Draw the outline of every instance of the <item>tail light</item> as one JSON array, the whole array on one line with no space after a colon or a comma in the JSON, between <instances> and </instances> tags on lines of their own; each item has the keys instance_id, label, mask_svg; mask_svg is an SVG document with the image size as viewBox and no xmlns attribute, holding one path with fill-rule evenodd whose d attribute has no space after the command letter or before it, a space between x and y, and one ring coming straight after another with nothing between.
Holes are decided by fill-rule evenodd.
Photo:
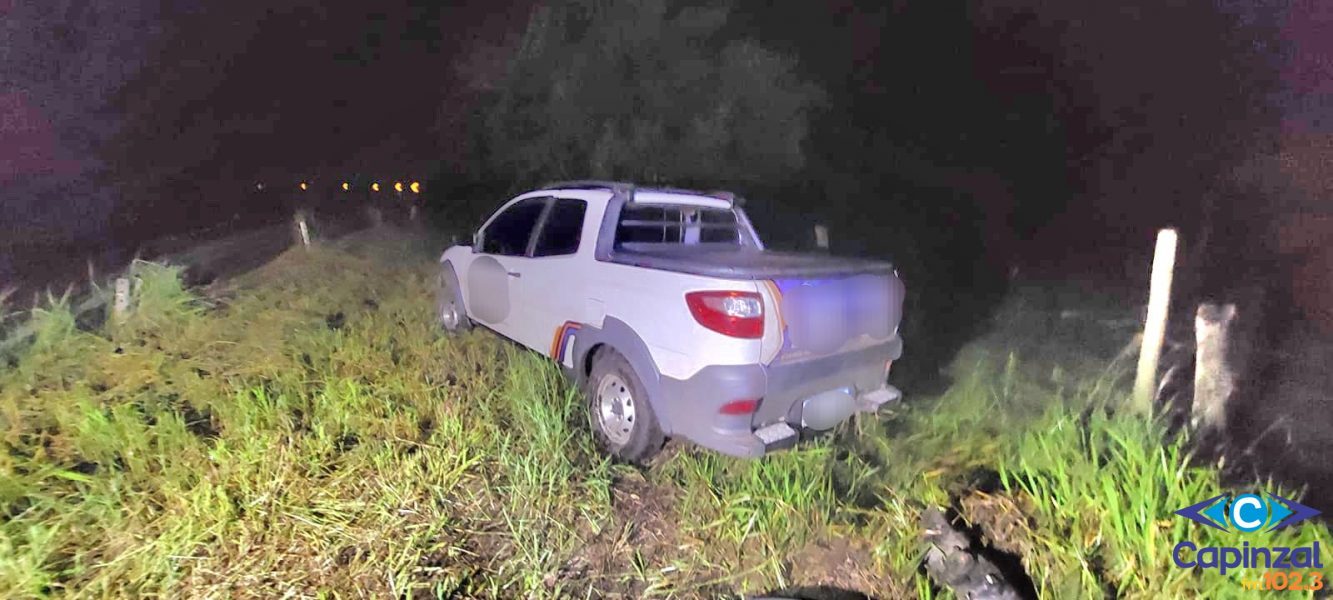
<instances>
[{"instance_id":1,"label":"tail light","mask_svg":"<svg viewBox=\"0 0 1333 600\"><path fill-rule=\"evenodd\" d=\"M764 328L763 307L762 300L759 294L751 292L729 291L701 291L687 293L685 297L691 313L699 324L709 329L731 337L750 339L762 338Z\"/></svg>"},{"instance_id":2,"label":"tail light","mask_svg":"<svg viewBox=\"0 0 1333 600\"><path fill-rule=\"evenodd\" d=\"M757 409L759 402L757 399L744 399L740 400L735 400L722 405L718 412L725 415L746 415L753 414Z\"/></svg>"}]
</instances>

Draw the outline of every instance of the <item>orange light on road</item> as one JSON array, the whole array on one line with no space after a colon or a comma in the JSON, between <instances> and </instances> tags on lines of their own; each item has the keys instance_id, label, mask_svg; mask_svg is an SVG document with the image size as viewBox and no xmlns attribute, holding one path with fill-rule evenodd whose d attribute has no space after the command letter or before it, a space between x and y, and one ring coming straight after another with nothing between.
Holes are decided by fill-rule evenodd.
<instances>
[{"instance_id":1,"label":"orange light on road","mask_svg":"<svg viewBox=\"0 0 1333 600\"><path fill-rule=\"evenodd\" d=\"M419 182L411 182L410 187L411 191L415 194L419 194L421 187Z\"/></svg>"},{"instance_id":2,"label":"orange light on road","mask_svg":"<svg viewBox=\"0 0 1333 600\"><path fill-rule=\"evenodd\" d=\"M341 186L344 191L349 191L350 189L350 184L347 182L343 182Z\"/></svg>"},{"instance_id":3,"label":"orange light on road","mask_svg":"<svg viewBox=\"0 0 1333 600\"><path fill-rule=\"evenodd\" d=\"M301 182L299 186L302 191L306 191L308 188L308 184L305 182Z\"/></svg>"},{"instance_id":4,"label":"orange light on road","mask_svg":"<svg viewBox=\"0 0 1333 600\"><path fill-rule=\"evenodd\" d=\"M371 190L374 192L379 192L380 190L380 186L378 182L376 182L371 185Z\"/></svg>"},{"instance_id":5,"label":"orange light on road","mask_svg":"<svg viewBox=\"0 0 1333 600\"><path fill-rule=\"evenodd\" d=\"M404 189L402 182L395 182L394 187L395 191L399 193L401 193Z\"/></svg>"}]
</instances>

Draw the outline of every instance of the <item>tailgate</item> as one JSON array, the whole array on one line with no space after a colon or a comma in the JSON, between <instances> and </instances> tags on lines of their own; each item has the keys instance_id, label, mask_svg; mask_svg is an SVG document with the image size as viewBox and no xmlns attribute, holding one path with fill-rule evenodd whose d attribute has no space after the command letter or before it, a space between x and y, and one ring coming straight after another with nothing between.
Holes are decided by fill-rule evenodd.
<instances>
[{"instance_id":1,"label":"tailgate","mask_svg":"<svg viewBox=\"0 0 1333 600\"><path fill-rule=\"evenodd\" d=\"M854 351L887 341L896 335L902 312L904 286L894 273L878 272L839 277L794 278L776 279L764 282L770 313L778 316L778 339L765 339L765 364L787 364Z\"/></svg>"}]
</instances>

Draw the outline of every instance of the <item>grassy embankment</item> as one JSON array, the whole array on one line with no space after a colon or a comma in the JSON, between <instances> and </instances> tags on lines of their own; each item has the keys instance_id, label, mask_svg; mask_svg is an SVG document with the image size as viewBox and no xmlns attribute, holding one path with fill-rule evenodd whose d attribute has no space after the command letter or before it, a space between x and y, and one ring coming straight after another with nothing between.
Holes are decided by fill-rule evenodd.
<instances>
[{"instance_id":1,"label":"grassy embankment","mask_svg":"<svg viewBox=\"0 0 1333 600\"><path fill-rule=\"evenodd\" d=\"M892 418L855 423L834 436L761 461L734 460L675 444L646 472L607 463L592 449L578 394L544 361L481 332L448 340L432 324L434 246L390 232L360 234L333 246L286 253L274 263L207 294L183 289L175 270L141 263L138 308L127 322L83 330L60 301L33 313L41 332L0 374L0 511L0 597L85 596L423 597L713 597L823 583L886 598L940 595L919 572L918 511L927 504L949 505L978 524L995 546L1018 556L1043 597L1097 597L1114 590L1122 598L1225 597L1242 594L1236 578L1176 569L1168 555L1174 542L1239 543L1233 536L1192 525L1171 512L1221 492L1215 470L1189 467L1179 442L1165 442L1155 425L1108 412L1125 394L1122 367L1081 364L1053 370L1022 361L1058 343L1010 344L1036 328L1023 307L1005 314L998 331L964 351L954 367L955 383L940 399L916 399ZM1284 533L1247 535L1250 544L1329 541L1328 529L1307 524Z\"/></svg>"}]
</instances>

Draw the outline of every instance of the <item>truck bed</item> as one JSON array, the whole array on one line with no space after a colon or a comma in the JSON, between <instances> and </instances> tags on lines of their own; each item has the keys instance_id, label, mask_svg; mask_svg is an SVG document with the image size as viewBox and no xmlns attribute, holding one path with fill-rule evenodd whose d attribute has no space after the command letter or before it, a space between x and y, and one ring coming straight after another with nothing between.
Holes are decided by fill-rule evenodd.
<instances>
[{"instance_id":1,"label":"truck bed","mask_svg":"<svg viewBox=\"0 0 1333 600\"><path fill-rule=\"evenodd\" d=\"M786 278L809 278L834 277L870 273L893 273L892 263L854 258L836 257L822 254L785 252L762 250L730 244L699 244L695 245L646 243L648 244L625 244L611 253L611 262L639 267L735 280L760 280Z\"/></svg>"}]
</instances>

